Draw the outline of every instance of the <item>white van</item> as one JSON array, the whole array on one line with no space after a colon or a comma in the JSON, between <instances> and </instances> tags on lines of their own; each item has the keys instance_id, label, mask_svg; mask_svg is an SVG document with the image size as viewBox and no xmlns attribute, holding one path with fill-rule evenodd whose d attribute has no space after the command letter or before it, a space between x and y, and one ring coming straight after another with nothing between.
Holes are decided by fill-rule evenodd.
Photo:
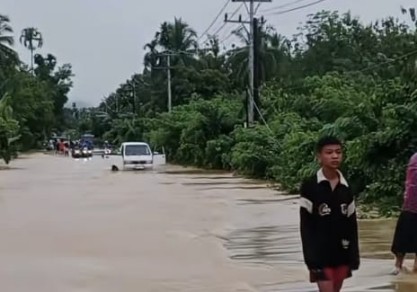
<instances>
[{"instance_id":1,"label":"white van","mask_svg":"<svg viewBox=\"0 0 417 292\"><path fill-rule=\"evenodd\" d=\"M126 142L122 143L120 151L122 156L123 164L123 169L153 169L153 154L148 144L144 142Z\"/></svg>"}]
</instances>

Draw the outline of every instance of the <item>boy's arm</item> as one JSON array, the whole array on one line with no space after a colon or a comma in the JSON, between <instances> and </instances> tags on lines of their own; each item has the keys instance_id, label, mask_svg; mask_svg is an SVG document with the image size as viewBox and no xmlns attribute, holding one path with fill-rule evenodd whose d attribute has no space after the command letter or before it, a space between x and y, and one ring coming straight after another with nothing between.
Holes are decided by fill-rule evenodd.
<instances>
[{"instance_id":1,"label":"boy's arm","mask_svg":"<svg viewBox=\"0 0 417 292\"><path fill-rule=\"evenodd\" d=\"M359 268L360 262L359 249L358 230L357 217L356 212L355 201L352 195L352 200L348 207L349 228L350 230L351 238L350 259L350 266L352 270L356 270Z\"/></svg>"},{"instance_id":2,"label":"boy's arm","mask_svg":"<svg viewBox=\"0 0 417 292\"><path fill-rule=\"evenodd\" d=\"M316 216L313 211L313 201L309 195L308 191L307 183L303 183L301 187L300 194L301 195L300 202L300 228L304 260L309 270L316 269L321 269L322 267L319 260L318 247L315 238Z\"/></svg>"}]
</instances>

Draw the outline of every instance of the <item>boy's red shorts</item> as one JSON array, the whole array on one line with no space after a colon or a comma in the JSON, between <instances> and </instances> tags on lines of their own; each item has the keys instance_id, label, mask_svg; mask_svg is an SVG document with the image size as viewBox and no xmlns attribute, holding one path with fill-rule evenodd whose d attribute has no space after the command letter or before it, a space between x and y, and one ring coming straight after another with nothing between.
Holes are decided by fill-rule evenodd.
<instances>
[{"instance_id":1,"label":"boy's red shorts","mask_svg":"<svg viewBox=\"0 0 417 292\"><path fill-rule=\"evenodd\" d=\"M349 266L339 266L337 267L330 267L324 268L320 270L311 270L310 273L310 282L315 283L313 282L326 281L338 282L343 281L343 280L352 276L352 272Z\"/></svg>"}]
</instances>

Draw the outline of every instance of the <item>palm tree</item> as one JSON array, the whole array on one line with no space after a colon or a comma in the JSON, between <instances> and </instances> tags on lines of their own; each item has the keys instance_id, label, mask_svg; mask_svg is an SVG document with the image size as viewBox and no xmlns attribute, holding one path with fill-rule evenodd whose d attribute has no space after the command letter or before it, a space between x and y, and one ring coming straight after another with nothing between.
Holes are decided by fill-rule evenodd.
<instances>
[{"instance_id":1,"label":"palm tree","mask_svg":"<svg viewBox=\"0 0 417 292\"><path fill-rule=\"evenodd\" d=\"M165 65L165 57L161 54L169 52L178 56L173 58L171 64L176 65L179 63L186 64L190 64L192 58L190 57L197 52L198 45L196 40L197 38L197 33L185 22L180 17L179 19L175 18L173 23L165 22L161 24L159 32L156 33L153 40L143 48L150 51L145 56L145 66Z\"/></svg>"},{"instance_id":2,"label":"palm tree","mask_svg":"<svg viewBox=\"0 0 417 292\"><path fill-rule=\"evenodd\" d=\"M275 77L278 72L278 64L284 61L289 54L290 50L289 43L284 37L276 33L273 27L261 25L257 34L258 36L256 43L258 44L259 58L259 76L262 81L265 81ZM232 50L228 51L229 61L229 65L241 84L246 84L249 77L248 74L248 52L250 43L249 40L249 36L245 28L242 27L232 32L245 45L242 47L236 47L234 44Z\"/></svg>"},{"instance_id":3,"label":"palm tree","mask_svg":"<svg viewBox=\"0 0 417 292\"><path fill-rule=\"evenodd\" d=\"M39 48L42 47L43 43L43 38L41 33L37 29L33 27L31 27L23 29L20 38L20 42L27 48L31 51L31 71L33 71L34 55L34 51Z\"/></svg>"},{"instance_id":4,"label":"palm tree","mask_svg":"<svg viewBox=\"0 0 417 292\"><path fill-rule=\"evenodd\" d=\"M157 35L151 42L146 44L144 47L145 50L149 50L145 55L144 60L145 70L152 70L152 68L157 66L159 58L158 59L158 55L159 53L157 49L158 45Z\"/></svg>"},{"instance_id":5,"label":"palm tree","mask_svg":"<svg viewBox=\"0 0 417 292\"><path fill-rule=\"evenodd\" d=\"M159 43L160 46L168 50L176 52L196 52L194 51L197 47L197 43L196 39L198 34L185 22L180 18L179 19L175 18L173 23L168 23L166 22L161 25Z\"/></svg>"},{"instance_id":6,"label":"palm tree","mask_svg":"<svg viewBox=\"0 0 417 292\"><path fill-rule=\"evenodd\" d=\"M152 41L145 45L144 49L149 51L146 54L144 59L145 67L143 74L150 77L152 85L152 87L162 95L166 94L165 89L162 89L160 85L167 80L168 54L169 54L170 62L169 67L175 70L171 70L171 78L175 80L176 72L175 68L183 66L192 65L196 62L195 56L197 52L197 33L185 22L181 19L175 18L173 23L171 22L166 22L162 23L159 30L155 35ZM159 99L156 103L158 107L163 105L161 103L162 99ZM175 96L173 96L173 100L176 100Z\"/></svg>"},{"instance_id":7,"label":"palm tree","mask_svg":"<svg viewBox=\"0 0 417 292\"><path fill-rule=\"evenodd\" d=\"M4 15L0 15L0 63L2 63L7 59L16 61L17 59L17 55L15 51L11 48L14 44L14 39L12 35L13 31L12 27L9 25L10 21L9 17Z\"/></svg>"},{"instance_id":8,"label":"palm tree","mask_svg":"<svg viewBox=\"0 0 417 292\"><path fill-rule=\"evenodd\" d=\"M198 52L198 58L199 62L198 64L198 68L205 69L212 69L221 71L225 71L225 55L221 53L219 37L215 36L209 36L208 40L206 43L204 48L200 48Z\"/></svg>"}]
</instances>

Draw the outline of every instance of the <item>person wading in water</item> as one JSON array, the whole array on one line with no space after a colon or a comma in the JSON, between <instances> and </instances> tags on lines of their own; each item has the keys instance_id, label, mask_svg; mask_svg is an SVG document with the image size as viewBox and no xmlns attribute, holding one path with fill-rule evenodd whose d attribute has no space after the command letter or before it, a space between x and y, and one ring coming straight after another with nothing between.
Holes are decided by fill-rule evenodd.
<instances>
[{"instance_id":1,"label":"person wading in water","mask_svg":"<svg viewBox=\"0 0 417 292\"><path fill-rule=\"evenodd\" d=\"M408 271L403 266L404 259L406 254L409 253L415 254L414 266L413 271L417 273L417 152L410 159L408 164L406 176L404 199L402 210L398 219L391 248L392 253L394 254L396 259L394 268L390 274L396 275L399 274L401 270Z\"/></svg>"}]
</instances>

